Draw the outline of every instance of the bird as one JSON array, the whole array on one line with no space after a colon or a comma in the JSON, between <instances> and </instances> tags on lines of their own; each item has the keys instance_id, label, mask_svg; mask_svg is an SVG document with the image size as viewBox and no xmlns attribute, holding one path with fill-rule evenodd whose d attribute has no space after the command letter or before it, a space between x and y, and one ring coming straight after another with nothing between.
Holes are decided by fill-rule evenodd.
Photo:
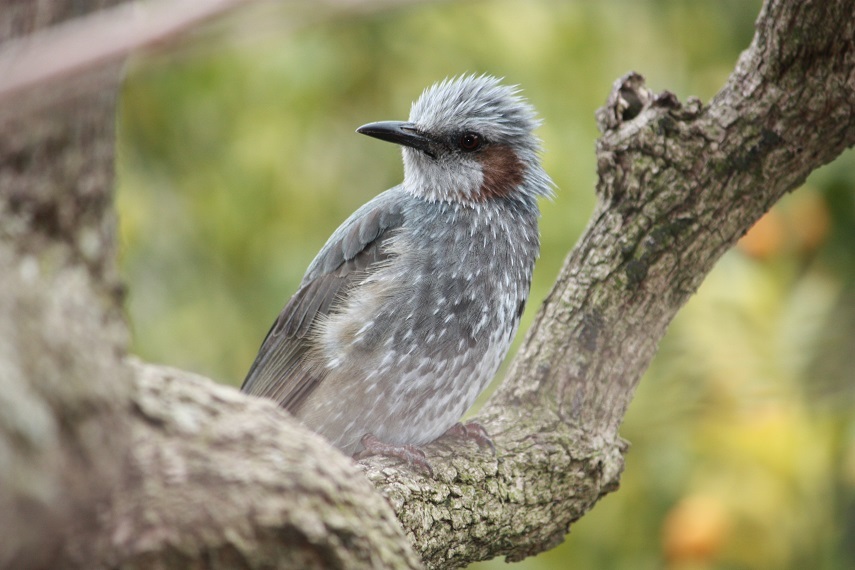
<instances>
[{"instance_id":1,"label":"bird","mask_svg":"<svg viewBox=\"0 0 855 570\"><path fill-rule=\"evenodd\" d=\"M272 325L242 385L242 392L272 399L343 452L358 458L374 454L394 456L430 467L421 448L448 432L493 444L478 423L462 424L458 422L495 375L516 333L529 293L533 271L540 247L538 198L551 198L555 187L540 162L541 142L533 131L542 123L517 86L508 86L495 76L470 74L450 77L428 87L412 105L408 121L381 121L360 126L356 132L402 146L404 181L365 203L337 228L308 267L300 285Z\"/></svg>"}]
</instances>

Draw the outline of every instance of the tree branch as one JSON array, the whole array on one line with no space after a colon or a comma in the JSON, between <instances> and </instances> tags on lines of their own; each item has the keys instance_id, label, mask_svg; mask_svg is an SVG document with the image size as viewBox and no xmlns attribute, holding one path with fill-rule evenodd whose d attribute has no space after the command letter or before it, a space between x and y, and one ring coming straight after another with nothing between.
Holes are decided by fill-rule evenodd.
<instances>
[{"instance_id":1,"label":"tree branch","mask_svg":"<svg viewBox=\"0 0 855 570\"><path fill-rule=\"evenodd\" d=\"M0 138L0 313L13 318L0 321L0 408L25 412L0 414L0 453L14 468L0 470L0 527L14 530L0 535L1 566L157 567L218 566L256 568L279 564L321 568L418 567L412 547L427 567L451 567L505 553L512 561L554 546L601 495L617 488L625 446L616 433L634 390L669 322L721 255L784 193L798 186L810 172L855 143L855 24L850 0L768 0L758 19L756 36L721 92L706 107L692 99L682 106L672 94L652 95L638 74L620 79L597 118L604 133L597 145L599 205L532 326L506 380L480 414L498 449L497 457L464 443L445 439L427 448L436 475L432 479L386 458L371 458L357 467L272 405L182 372L127 361L125 357L127 331L120 314L122 296L115 280L111 196L114 98L118 75L115 65L91 67L110 81L79 84L82 95L72 100L54 98L50 114L14 113L0 100L4 126ZM50 82L72 80L54 76L19 87L21 93L43 93Z\"/></svg>"},{"instance_id":2,"label":"tree branch","mask_svg":"<svg viewBox=\"0 0 855 570\"><path fill-rule=\"evenodd\" d=\"M216 560L224 568L417 568L421 566L392 511L355 466L320 437L304 429L273 403L246 397L231 388L212 384L210 380L174 369L131 362L138 390L133 399L131 450L128 471L106 527L113 529L113 557L124 567L146 569L159 566L166 559L173 568L191 567L202 557Z\"/></svg>"},{"instance_id":3,"label":"tree branch","mask_svg":"<svg viewBox=\"0 0 855 570\"><path fill-rule=\"evenodd\" d=\"M637 73L618 80L598 118L603 135L597 145L599 203L584 234L568 257L553 289L538 314L501 387L482 410L480 420L495 437L501 466L493 473L490 463L461 463L460 455L448 460L462 473L478 472L477 484L449 500L430 500L433 484L403 486L398 477L378 474L380 460L372 463L372 480L388 495L429 567L445 567L506 553L512 561L554 546L601 495L617 487L624 445L616 434L635 389L670 321L718 260L782 195L800 185L810 173L855 143L855 22L852 2L770 0L757 18L755 38L721 91L706 108L696 99L681 105L672 93L652 94ZM484 546L470 537L489 536ZM489 513L485 516L461 517L460 513Z\"/></svg>"}]
</instances>

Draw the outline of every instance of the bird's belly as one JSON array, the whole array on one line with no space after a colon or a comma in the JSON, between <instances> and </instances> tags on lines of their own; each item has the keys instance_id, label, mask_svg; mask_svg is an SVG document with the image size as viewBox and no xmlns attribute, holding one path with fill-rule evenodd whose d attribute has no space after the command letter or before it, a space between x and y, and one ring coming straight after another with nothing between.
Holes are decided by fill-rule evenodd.
<instances>
[{"instance_id":1,"label":"bird's belly","mask_svg":"<svg viewBox=\"0 0 855 570\"><path fill-rule=\"evenodd\" d=\"M341 335L334 344L335 350L328 353L329 373L296 415L309 427L325 436L337 447L349 455L359 450L361 437L369 432L387 443L421 445L433 441L459 420L494 376L506 353L517 327L517 299L505 295L500 299L481 298L463 311L457 303L458 311L434 311L429 304L412 296L405 302L388 302L376 308L366 320L364 300L352 314L342 312L327 324L324 334L335 335L348 330L347 345L341 343ZM395 312L382 307L398 307ZM447 307L456 306L450 300Z\"/></svg>"},{"instance_id":2,"label":"bird's belly","mask_svg":"<svg viewBox=\"0 0 855 570\"><path fill-rule=\"evenodd\" d=\"M414 355L411 361L367 372L349 365L331 373L312 395L300 411L299 417L307 426L323 435L345 453L351 454L359 450L361 437L369 432L387 443L422 445L433 441L460 419L495 374L507 349L507 343L490 345L479 358L471 355L442 360Z\"/></svg>"}]
</instances>

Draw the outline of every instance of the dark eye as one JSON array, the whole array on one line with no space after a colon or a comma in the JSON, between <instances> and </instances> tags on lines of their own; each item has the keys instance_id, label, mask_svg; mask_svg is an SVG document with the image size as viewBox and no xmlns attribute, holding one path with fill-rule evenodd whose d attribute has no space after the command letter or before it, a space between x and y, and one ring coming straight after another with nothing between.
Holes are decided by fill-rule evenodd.
<instances>
[{"instance_id":1,"label":"dark eye","mask_svg":"<svg viewBox=\"0 0 855 570\"><path fill-rule=\"evenodd\" d=\"M460 148L465 151L469 152L473 151L477 149L481 146L482 140L480 136L476 133L470 132L466 132L460 137L459 144Z\"/></svg>"}]
</instances>

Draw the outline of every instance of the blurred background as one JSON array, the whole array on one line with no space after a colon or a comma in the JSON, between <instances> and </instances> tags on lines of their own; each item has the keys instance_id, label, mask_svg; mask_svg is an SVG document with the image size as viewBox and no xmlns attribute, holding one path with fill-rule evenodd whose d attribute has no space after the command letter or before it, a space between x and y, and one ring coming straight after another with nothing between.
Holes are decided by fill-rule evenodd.
<instances>
[{"instance_id":1,"label":"blurred background","mask_svg":"<svg viewBox=\"0 0 855 570\"><path fill-rule=\"evenodd\" d=\"M412 2L390 9L387 2L356 4L347 11L298 2L259 6L209 25L177 44L138 58L128 69L119 118L118 181L123 271L131 289L127 308L134 332L134 350L143 358L203 373L224 383L239 385L274 317L295 290L306 267L332 231L359 205L402 179L401 155L396 147L355 134L355 127L374 120L406 119L410 104L424 87L449 75L488 72L520 86L543 117L544 163L559 188L555 200L541 203L543 251L522 328L526 328L594 207L596 112L614 80L631 69L646 75L649 87L709 101L725 81L741 50L749 46L759 0L630 0L590 2ZM777 205L721 262L674 321L628 412L621 434L632 443L620 490L602 500L556 550L514 565L518 568L713 569L855 568L855 154L851 150ZM507 567L499 559L471 566L480 570Z\"/></svg>"}]
</instances>

